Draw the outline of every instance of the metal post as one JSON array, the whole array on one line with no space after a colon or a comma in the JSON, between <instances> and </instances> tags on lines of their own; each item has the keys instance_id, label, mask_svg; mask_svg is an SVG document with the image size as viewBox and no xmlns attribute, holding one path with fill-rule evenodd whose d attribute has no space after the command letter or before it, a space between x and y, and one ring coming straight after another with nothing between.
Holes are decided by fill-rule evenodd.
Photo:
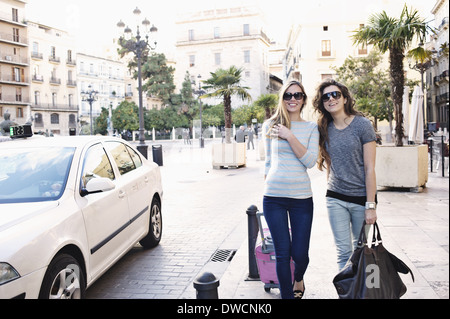
<instances>
[{"instance_id":1,"label":"metal post","mask_svg":"<svg viewBox=\"0 0 450 319\"><path fill-rule=\"evenodd\" d=\"M434 142L433 144L433 139L431 138L429 139L430 143L430 172L433 172L433 146Z\"/></svg>"},{"instance_id":2,"label":"metal post","mask_svg":"<svg viewBox=\"0 0 450 319\"><path fill-rule=\"evenodd\" d=\"M206 272L201 275L197 277L194 281L193 285L196 290L196 299L218 299L218 291L217 289L220 283L218 279L210 272Z\"/></svg>"},{"instance_id":3,"label":"metal post","mask_svg":"<svg viewBox=\"0 0 450 319\"><path fill-rule=\"evenodd\" d=\"M442 135L441 138L441 153L442 169L442 177L445 177L445 164L444 147L444 135Z\"/></svg>"},{"instance_id":4,"label":"metal post","mask_svg":"<svg viewBox=\"0 0 450 319\"><path fill-rule=\"evenodd\" d=\"M249 269L248 280L255 280L260 278L257 266L255 254L255 250L256 242L259 230L258 225L257 217L256 215L258 211L257 207L255 205L251 205L246 212L248 216L248 249Z\"/></svg>"},{"instance_id":5,"label":"metal post","mask_svg":"<svg viewBox=\"0 0 450 319\"><path fill-rule=\"evenodd\" d=\"M137 40L136 45L136 50L138 65L138 77L139 109L139 143L137 146L138 151L148 159L148 147L145 143L144 128L143 103L142 85L141 62L141 54L143 49L141 46L139 29L138 28L136 39Z\"/></svg>"}]
</instances>

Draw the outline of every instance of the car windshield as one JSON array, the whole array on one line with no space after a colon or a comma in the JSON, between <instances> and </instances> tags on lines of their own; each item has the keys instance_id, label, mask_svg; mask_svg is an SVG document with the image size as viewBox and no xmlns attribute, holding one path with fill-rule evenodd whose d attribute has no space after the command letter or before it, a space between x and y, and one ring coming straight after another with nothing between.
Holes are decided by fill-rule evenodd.
<instances>
[{"instance_id":1,"label":"car windshield","mask_svg":"<svg viewBox=\"0 0 450 319\"><path fill-rule=\"evenodd\" d=\"M9 203L32 202L57 200L63 193L66 185L67 179L75 148L64 147L44 148L37 148L13 149L4 149L0 155L0 203Z\"/></svg>"}]
</instances>

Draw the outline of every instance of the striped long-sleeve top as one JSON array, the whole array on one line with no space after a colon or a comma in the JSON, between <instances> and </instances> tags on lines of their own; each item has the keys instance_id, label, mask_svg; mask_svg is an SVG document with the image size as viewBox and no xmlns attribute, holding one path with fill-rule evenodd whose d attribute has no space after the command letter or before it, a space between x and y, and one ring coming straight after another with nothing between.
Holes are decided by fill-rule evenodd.
<instances>
[{"instance_id":1,"label":"striped long-sleeve top","mask_svg":"<svg viewBox=\"0 0 450 319\"><path fill-rule=\"evenodd\" d=\"M312 168L316 163L318 155L319 145L319 133L316 123L304 121L295 121L291 122L291 130L300 143L307 148L307 152L300 158L297 157L286 140L266 137L270 126L270 122L266 121L263 125L263 135L265 139L265 174L266 176L264 190L264 196L283 197L302 199L312 197L311 183L307 172L307 168Z\"/></svg>"}]
</instances>

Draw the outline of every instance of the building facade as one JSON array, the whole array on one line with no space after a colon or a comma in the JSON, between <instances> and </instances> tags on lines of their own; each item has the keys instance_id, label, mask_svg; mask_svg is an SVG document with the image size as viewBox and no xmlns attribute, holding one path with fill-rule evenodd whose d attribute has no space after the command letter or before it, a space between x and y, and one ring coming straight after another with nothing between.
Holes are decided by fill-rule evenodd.
<instances>
[{"instance_id":1,"label":"building facade","mask_svg":"<svg viewBox=\"0 0 450 319\"><path fill-rule=\"evenodd\" d=\"M449 123L449 0L437 0L431 12L435 16L434 23L434 27L436 30L436 34L432 35L431 40L427 45L429 50L434 52L433 57L426 72L427 102L427 120L432 124L429 129L433 130L441 128L443 131L445 127L450 132Z\"/></svg>"},{"instance_id":2,"label":"building facade","mask_svg":"<svg viewBox=\"0 0 450 319\"><path fill-rule=\"evenodd\" d=\"M80 98L80 109L79 113L81 125L85 127L80 134L89 134L90 115L91 111L89 102L82 99L82 93L91 90L96 91L96 99L92 104L92 114L93 122L100 114L102 108L110 109L114 109L125 99L127 92L125 89L125 75L126 71L125 66L122 62L82 53L77 53L77 64L78 94Z\"/></svg>"},{"instance_id":3,"label":"building facade","mask_svg":"<svg viewBox=\"0 0 450 319\"><path fill-rule=\"evenodd\" d=\"M18 124L23 124L30 120L30 88L29 67L30 63L29 56L29 43L27 35L27 25L25 21L25 9L26 1L12 0L2 0L0 3L0 117L0 121L2 121L5 113L9 113L12 121Z\"/></svg>"},{"instance_id":4,"label":"building facade","mask_svg":"<svg viewBox=\"0 0 450 319\"><path fill-rule=\"evenodd\" d=\"M177 31L175 84L180 90L187 70L194 83L200 74L202 80L210 79L210 73L220 69L228 69L231 65L243 69L241 85L250 88L249 93L254 101L261 95L268 92L269 82L269 56L270 41L264 31L264 16L257 7L236 6L238 7L207 9L202 11L182 14L176 23ZM233 97L232 106L236 107L250 103ZM211 99L205 102L212 104L219 104L221 100Z\"/></svg>"},{"instance_id":5,"label":"building facade","mask_svg":"<svg viewBox=\"0 0 450 319\"><path fill-rule=\"evenodd\" d=\"M30 100L34 131L47 134L60 135L77 135L79 130L78 119L79 99L77 89L76 50L73 39L67 32L41 24L30 21L27 21L28 27L28 34L30 45L30 76L31 80L30 87Z\"/></svg>"}]
</instances>

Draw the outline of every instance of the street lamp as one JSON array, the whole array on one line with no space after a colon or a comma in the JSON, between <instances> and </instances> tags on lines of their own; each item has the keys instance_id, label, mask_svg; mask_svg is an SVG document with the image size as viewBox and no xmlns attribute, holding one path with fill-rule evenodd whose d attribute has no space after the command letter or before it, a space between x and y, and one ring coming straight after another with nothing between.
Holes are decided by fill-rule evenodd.
<instances>
[{"instance_id":1,"label":"street lamp","mask_svg":"<svg viewBox=\"0 0 450 319\"><path fill-rule=\"evenodd\" d=\"M197 95L198 95L199 103L199 107L200 127L200 136L199 138L200 148L203 148L204 146L204 140L202 132L202 100L199 98L207 92L201 89L201 85L200 78L201 80L201 75L198 75L197 78L199 79L198 82L198 90L195 90L195 82L194 80L192 83L194 86L194 88L193 93Z\"/></svg>"},{"instance_id":2,"label":"street lamp","mask_svg":"<svg viewBox=\"0 0 450 319\"><path fill-rule=\"evenodd\" d=\"M93 135L93 130L92 107L92 103L97 100L97 97L98 91L93 90L91 85L89 83L88 90L86 91L81 91L82 101L85 101L89 103L90 107L90 135Z\"/></svg>"},{"instance_id":3,"label":"street lamp","mask_svg":"<svg viewBox=\"0 0 450 319\"><path fill-rule=\"evenodd\" d=\"M124 23L121 19L116 25L122 30L123 34L119 39L119 43L130 52L132 52L137 56L138 76L139 108L139 143L137 148L147 159L147 151L148 147L145 143L144 128L143 103L142 90L142 80L141 63L142 54L149 49L153 51L156 47L156 40L152 44L149 40L149 33L155 34L158 30L153 24L150 29L150 21L146 18L141 22L145 33L145 37L143 40L140 33L140 26L136 25L136 36L133 37L132 31L127 25L126 29ZM138 18L141 12L137 7L133 11L137 18Z\"/></svg>"}]
</instances>

